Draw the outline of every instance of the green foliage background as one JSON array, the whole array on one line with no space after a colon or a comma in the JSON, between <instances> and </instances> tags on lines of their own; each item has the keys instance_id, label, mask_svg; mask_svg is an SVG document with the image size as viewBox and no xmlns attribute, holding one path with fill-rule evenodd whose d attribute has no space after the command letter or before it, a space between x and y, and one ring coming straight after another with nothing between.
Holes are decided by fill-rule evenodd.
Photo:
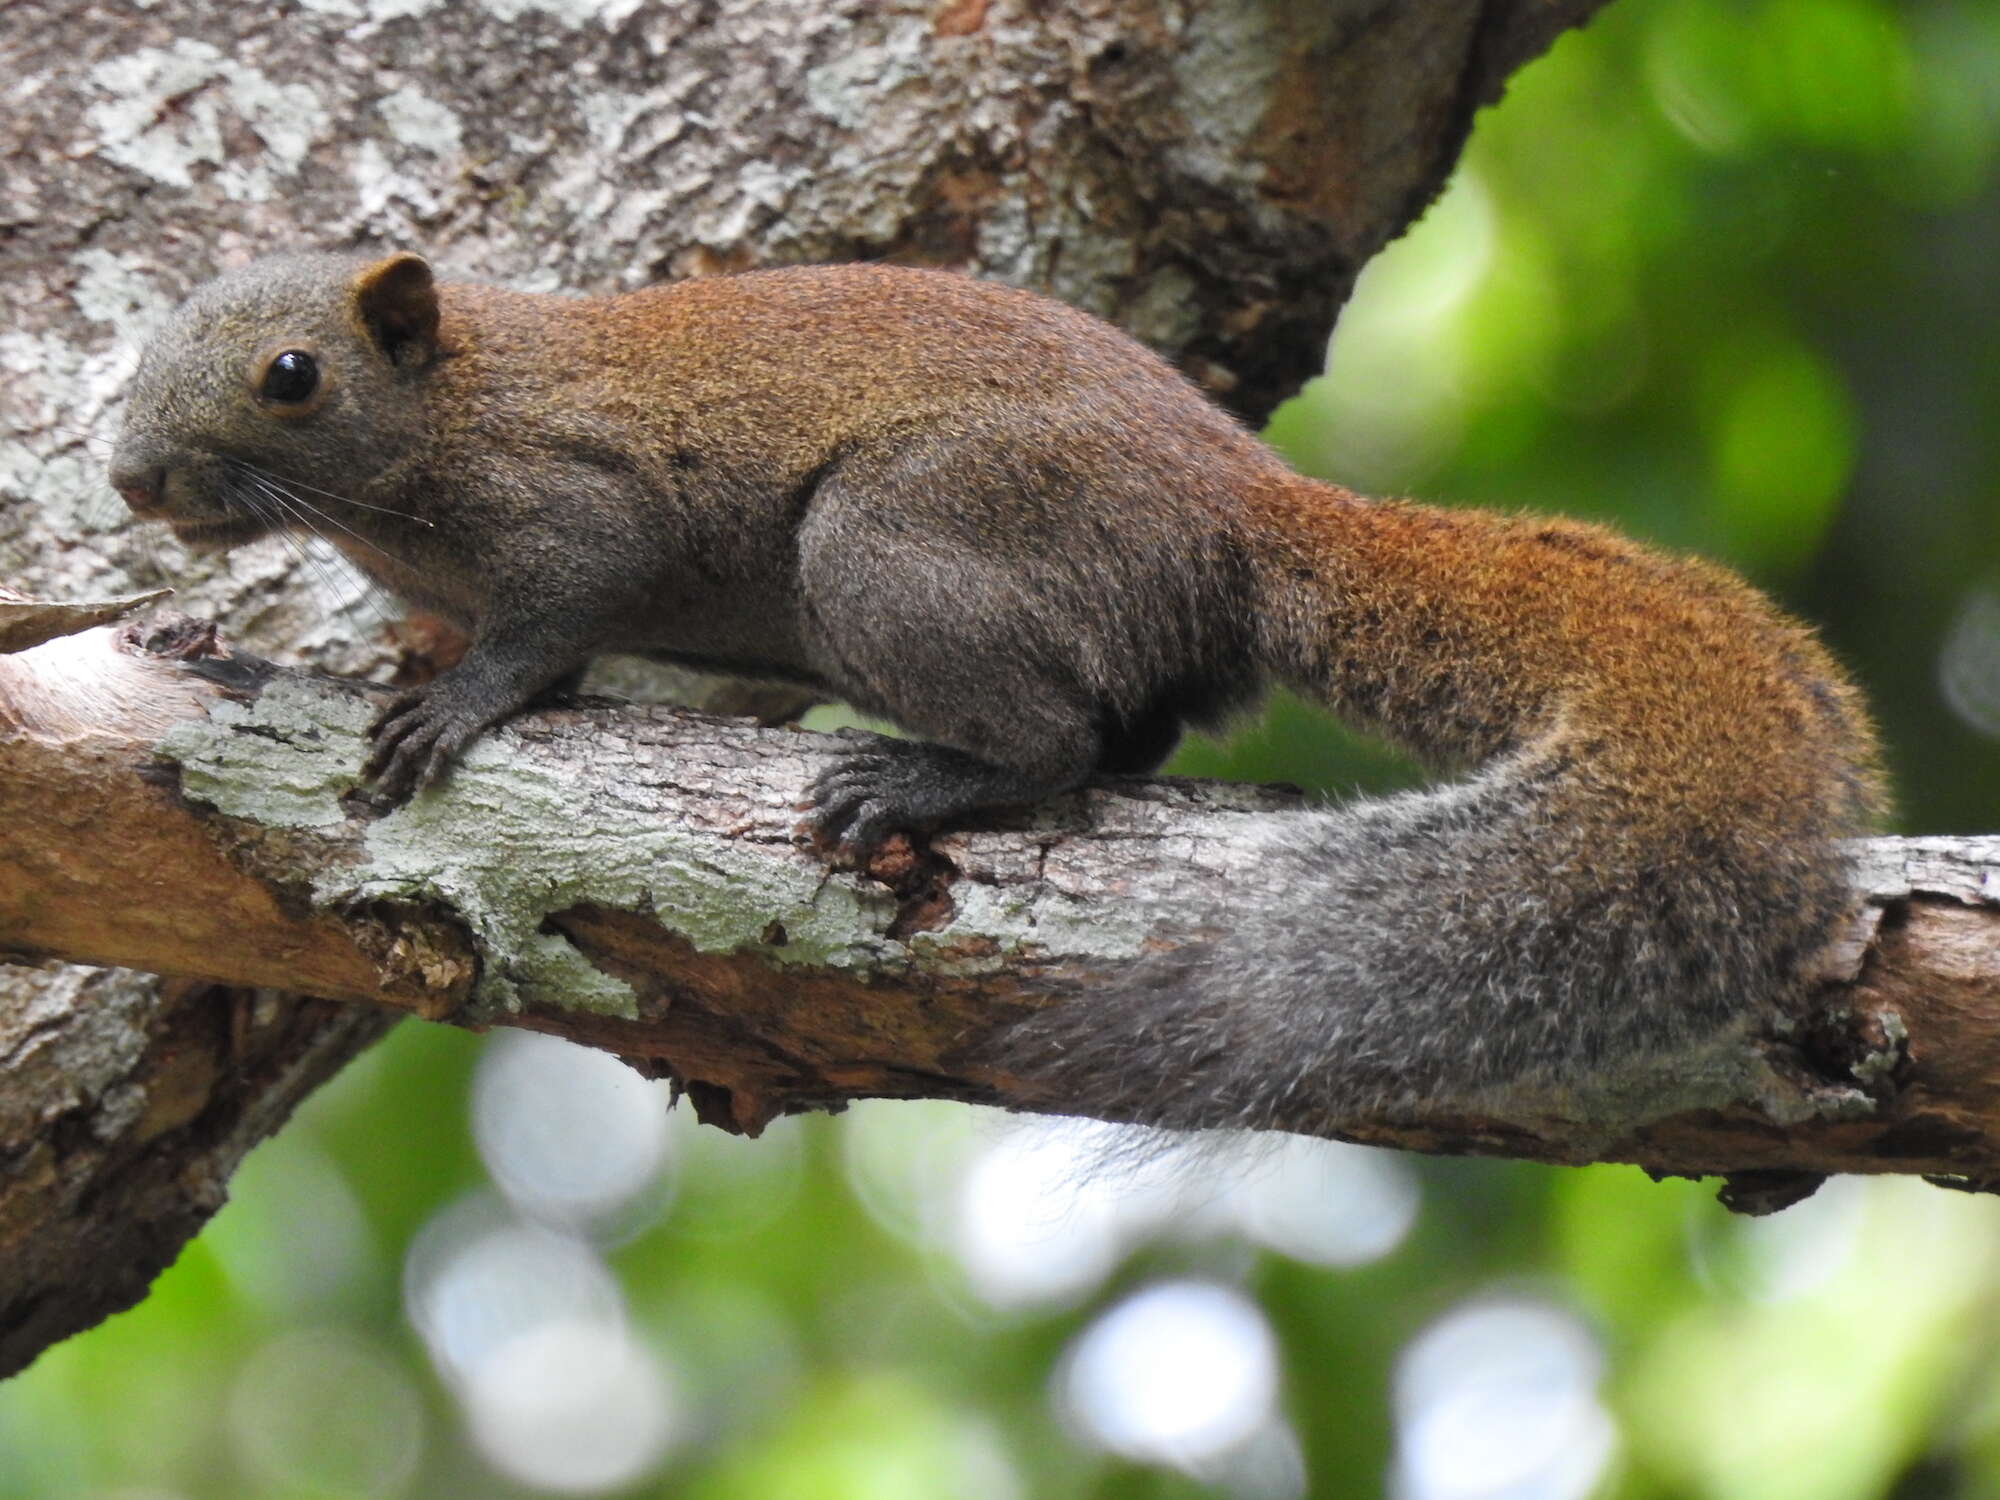
<instances>
[{"instance_id":1,"label":"green foliage background","mask_svg":"<svg viewBox=\"0 0 2000 1500\"><path fill-rule=\"evenodd\" d=\"M1417 229L1370 269L1336 339L1328 376L1278 414L1270 437L1303 468L1375 492L1572 513L1736 563L1821 626L1879 706L1908 831L2000 829L2000 6L1976 0L1622 0L1527 70L1480 124L1458 180ZM1243 1286L1268 1315L1280 1349L1283 1406L1315 1495L1387 1494L1398 1441L1391 1370L1410 1337L1465 1300L1506 1294L1573 1310L1601 1345L1613 1455L1588 1489L1469 1487L1464 1496L1595 1494L1627 1500L1837 1500L2000 1495L2000 1206L1906 1182L1873 1183L1761 1226L1728 1221L1701 1184L1651 1184L1634 1170L1550 1171L1490 1163L1418 1162L1423 1204L1410 1237L1376 1263L1331 1271L1232 1244L1164 1237L1134 1250L1082 1304L1034 1314L981 1309L950 1255L871 1218L851 1183L850 1118L801 1122L778 1171L757 1168L754 1144L683 1142L677 1195L659 1221L611 1252L638 1327L669 1353L684 1403L705 1415L665 1464L617 1494L860 1500L991 1494L1112 1497L1213 1493L1192 1477L1103 1457L1053 1414L1050 1390L1066 1346L1098 1312L1157 1276L1190 1273ZM401 1310L400 1260L431 1213L486 1181L466 1115L478 1039L409 1023L253 1157L225 1210L139 1309L54 1351L0 1393L0 1495L30 1497L503 1496L537 1494L484 1464ZM1338 794L1399 784L1406 770L1284 701L1226 744L1190 744L1176 770L1297 782ZM958 1128L949 1109L855 1112L914 1139ZM383 1428L400 1430L410 1462L388 1474L366 1460Z\"/></svg>"}]
</instances>

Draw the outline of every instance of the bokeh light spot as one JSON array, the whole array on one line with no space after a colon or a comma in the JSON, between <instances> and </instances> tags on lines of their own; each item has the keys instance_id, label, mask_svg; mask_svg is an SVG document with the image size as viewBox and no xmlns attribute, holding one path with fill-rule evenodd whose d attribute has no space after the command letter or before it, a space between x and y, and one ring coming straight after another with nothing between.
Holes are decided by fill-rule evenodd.
<instances>
[{"instance_id":1,"label":"bokeh light spot","mask_svg":"<svg viewBox=\"0 0 2000 1500\"><path fill-rule=\"evenodd\" d=\"M850 1107L838 1124L847 1182L864 1209L881 1229L911 1245L926 1242L953 1197L953 1187L978 1148L981 1124L1001 1117L943 1101L862 1100Z\"/></svg>"},{"instance_id":2,"label":"bokeh light spot","mask_svg":"<svg viewBox=\"0 0 2000 1500\"><path fill-rule=\"evenodd\" d=\"M474 1082L472 1108L474 1137L492 1180L524 1214L564 1224L607 1226L618 1223L628 1207L657 1180L669 1161L669 1095L664 1085L647 1080L607 1053L520 1030L495 1035L484 1048Z\"/></svg>"},{"instance_id":3,"label":"bokeh light spot","mask_svg":"<svg viewBox=\"0 0 2000 1500\"><path fill-rule=\"evenodd\" d=\"M1395 1494L1402 1500L1579 1500L1591 1493L1615 1445L1615 1429L1596 1393L1604 1361L1594 1339L1569 1313L1545 1303L1509 1300L1477 1302L1458 1308L1420 1332L1399 1358L1394 1383L1397 1441Z\"/></svg>"},{"instance_id":4,"label":"bokeh light spot","mask_svg":"<svg viewBox=\"0 0 2000 1500\"><path fill-rule=\"evenodd\" d=\"M1941 693L1949 707L1966 724L1987 737L2000 738L2000 589L1975 589L1966 596L1940 650L1938 668Z\"/></svg>"},{"instance_id":5,"label":"bokeh light spot","mask_svg":"<svg viewBox=\"0 0 2000 1500\"><path fill-rule=\"evenodd\" d=\"M414 1240L405 1263L405 1300L408 1313L441 1371L453 1378L466 1379L501 1345L544 1324L583 1321L622 1328L625 1314L617 1285L592 1246L554 1228L513 1218L502 1202L480 1195L460 1202L433 1218Z\"/></svg>"},{"instance_id":6,"label":"bokeh light spot","mask_svg":"<svg viewBox=\"0 0 2000 1500\"><path fill-rule=\"evenodd\" d=\"M1171 1161L1161 1157L1119 1158L1117 1129L1072 1120L1020 1124L979 1154L961 1180L949 1242L974 1292L990 1305L1003 1308L1072 1303L1099 1285L1126 1250L1174 1212L1178 1184Z\"/></svg>"},{"instance_id":7,"label":"bokeh light spot","mask_svg":"<svg viewBox=\"0 0 2000 1500\"><path fill-rule=\"evenodd\" d=\"M682 1432L681 1404L663 1365L652 1351L635 1343L622 1328L592 1321L558 1319L509 1338L476 1366L461 1392L475 1441L490 1463L520 1481L572 1494L625 1487L657 1466Z\"/></svg>"},{"instance_id":8,"label":"bokeh light spot","mask_svg":"<svg viewBox=\"0 0 2000 1500\"><path fill-rule=\"evenodd\" d=\"M1205 1282L1175 1281L1154 1284L1126 1299L1089 1326L1073 1344L1060 1376L1059 1396L1067 1417L1093 1442L1121 1456L1198 1472L1218 1456L1246 1442L1272 1420L1278 1385L1276 1341L1259 1307L1236 1289Z\"/></svg>"},{"instance_id":9,"label":"bokeh light spot","mask_svg":"<svg viewBox=\"0 0 2000 1500\"><path fill-rule=\"evenodd\" d=\"M1421 1203L1421 1189L1406 1160L1392 1152L1344 1143L1285 1136L1273 1150L1270 1162L1253 1164L1230 1201L1241 1230L1260 1245L1301 1261L1327 1267L1349 1267L1375 1261L1392 1252L1410 1232Z\"/></svg>"}]
</instances>

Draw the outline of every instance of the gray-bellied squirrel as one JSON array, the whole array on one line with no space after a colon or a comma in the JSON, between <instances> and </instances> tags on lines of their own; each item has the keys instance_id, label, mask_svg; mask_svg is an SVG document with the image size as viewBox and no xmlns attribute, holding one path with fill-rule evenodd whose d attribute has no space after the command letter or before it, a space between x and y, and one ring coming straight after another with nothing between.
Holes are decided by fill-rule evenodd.
<instances>
[{"instance_id":1,"label":"gray-bellied squirrel","mask_svg":"<svg viewBox=\"0 0 2000 1500\"><path fill-rule=\"evenodd\" d=\"M304 254L265 259L200 287L145 346L111 474L130 506L198 546L229 547L290 524L298 495L336 518L329 539L387 589L470 632L465 658L383 715L368 770L394 798L435 776L469 740L605 651L639 651L725 672L794 681L894 722L914 736L850 756L810 789L817 831L847 850L1161 763L1186 725L1213 726L1275 679L1460 778L1420 792L1270 820L1259 831L1267 873L1292 904L1232 915L1227 937L1189 941L1123 992L1050 1008L1017 1041L1135 1118L1176 1126L1268 1123L1313 1101L1353 1108L1526 1079L1583 1084L1597 1067L1694 1046L1789 992L1850 899L1841 839L1866 828L1882 797L1871 733L1856 694L1811 635L1730 574L1578 523L1370 501L1294 473L1161 359L1096 318L1037 295L945 273L865 265L762 271L587 299L436 280L421 257Z\"/></svg>"}]
</instances>

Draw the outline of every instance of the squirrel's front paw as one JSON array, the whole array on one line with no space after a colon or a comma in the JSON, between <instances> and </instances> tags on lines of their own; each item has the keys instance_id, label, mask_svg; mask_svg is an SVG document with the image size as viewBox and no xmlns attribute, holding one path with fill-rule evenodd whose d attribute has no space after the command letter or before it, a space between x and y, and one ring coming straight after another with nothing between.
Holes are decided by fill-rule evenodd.
<instances>
[{"instance_id":1,"label":"squirrel's front paw","mask_svg":"<svg viewBox=\"0 0 2000 1500\"><path fill-rule=\"evenodd\" d=\"M400 693L378 715L369 728L374 747L362 768L363 779L374 781L379 798L390 805L401 804L421 787L435 783L456 756L483 728L486 720L455 705L433 685Z\"/></svg>"}]
</instances>

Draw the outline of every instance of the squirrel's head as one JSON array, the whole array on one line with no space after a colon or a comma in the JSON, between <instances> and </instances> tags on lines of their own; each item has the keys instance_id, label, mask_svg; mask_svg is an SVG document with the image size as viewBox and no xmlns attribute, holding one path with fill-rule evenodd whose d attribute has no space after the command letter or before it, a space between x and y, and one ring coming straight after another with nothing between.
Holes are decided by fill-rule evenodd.
<instances>
[{"instance_id":1,"label":"squirrel's head","mask_svg":"<svg viewBox=\"0 0 2000 1500\"><path fill-rule=\"evenodd\" d=\"M227 548L300 521L299 505L326 510L348 525L340 500L363 492L422 441L425 378L438 359L438 299L430 268L420 256L402 253L373 259L327 254L286 255L258 261L200 286L146 342L110 467L110 481L140 518L165 520L183 541L205 548Z\"/></svg>"}]
</instances>

